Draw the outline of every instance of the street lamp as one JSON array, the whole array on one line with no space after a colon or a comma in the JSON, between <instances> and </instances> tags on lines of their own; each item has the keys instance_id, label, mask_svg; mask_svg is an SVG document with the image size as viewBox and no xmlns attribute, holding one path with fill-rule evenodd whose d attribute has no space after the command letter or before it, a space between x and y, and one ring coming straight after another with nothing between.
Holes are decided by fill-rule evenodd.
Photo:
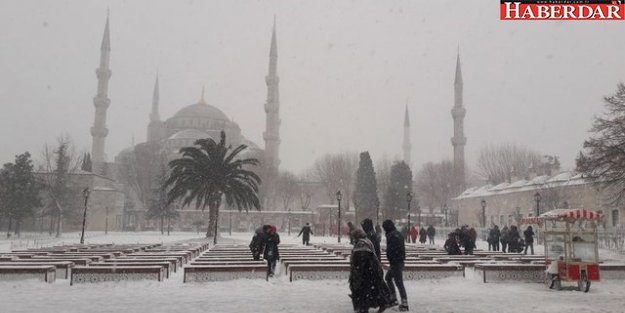
<instances>
[{"instance_id":1,"label":"street lamp","mask_svg":"<svg viewBox=\"0 0 625 313\"><path fill-rule=\"evenodd\" d=\"M342 242L341 241L341 205L342 195L340 189L336 194L336 198L338 202L338 223L337 227L338 233L337 231L338 237L338 243Z\"/></svg>"},{"instance_id":2,"label":"street lamp","mask_svg":"<svg viewBox=\"0 0 625 313\"><path fill-rule=\"evenodd\" d=\"M534 199L536 202L536 216L537 218L540 214L540 207L539 207L541 199L541 196L538 191L534 195Z\"/></svg>"},{"instance_id":3,"label":"street lamp","mask_svg":"<svg viewBox=\"0 0 625 313\"><path fill-rule=\"evenodd\" d=\"M486 227L486 217L485 213L486 205L487 205L485 200L481 200L482 214L482 227Z\"/></svg>"},{"instance_id":4,"label":"street lamp","mask_svg":"<svg viewBox=\"0 0 625 313\"><path fill-rule=\"evenodd\" d=\"M447 204L444 204L443 206L443 210L442 210L445 216L445 227L446 227L450 226L448 224L448 211Z\"/></svg>"},{"instance_id":5,"label":"street lamp","mask_svg":"<svg viewBox=\"0 0 625 313\"><path fill-rule=\"evenodd\" d=\"M410 208L411 202L413 197L410 192L407 192L406 196L408 212L408 231L410 231Z\"/></svg>"},{"instance_id":6,"label":"street lamp","mask_svg":"<svg viewBox=\"0 0 625 313\"><path fill-rule=\"evenodd\" d=\"M88 187L86 189L85 187L83 191L84 203L84 208L82 224L82 229L80 243L81 245L84 244L84 235L85 231L86 217L87 209L88 199L90 195L90 191Z\"/></svg>"},{"instance_id":7,"label":"street lamp","mask_svg":"<svg viewBox=\"0 0 625 313\"><path fill-rule=\"evenodd\" d=\"M288 211L288 234L290 237L291 233L291 208L289 208Z\"/></svg>"}]
</instances>

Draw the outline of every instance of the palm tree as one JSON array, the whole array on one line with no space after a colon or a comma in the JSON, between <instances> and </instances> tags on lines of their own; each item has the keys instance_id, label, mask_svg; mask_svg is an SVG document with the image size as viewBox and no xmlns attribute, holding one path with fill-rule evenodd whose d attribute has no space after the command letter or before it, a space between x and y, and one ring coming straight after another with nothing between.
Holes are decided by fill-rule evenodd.
<instances>
[{"instance_id":1,"label":"palm tree","mask_svg":"<svg viewBox=\"0 0 625 313\"><path fill-rule=\"evenodd\" d=\"M219 144L210 138L197 140L193 146L180 149L182 157L169 162L170 173L163 187L168 189L168 202L172 203L178 199L182 199L182 206L186 206L195 201L195 208L204 210L207 205L209 209L209 222L206 237L209 237L212 231L214 238L213 243L217 243L219 208L223 198L230 207L236 206L240 210L253 208L260 209L260 204L258 192L261 181L260 177L252 171L244 169L248 166L255 166L259 164L258 160L253 158L235 159L237 155L246 149L247 145L240 145L234 149L226 146L226 136L222 130Z\"/></svg>"}]
</instances>

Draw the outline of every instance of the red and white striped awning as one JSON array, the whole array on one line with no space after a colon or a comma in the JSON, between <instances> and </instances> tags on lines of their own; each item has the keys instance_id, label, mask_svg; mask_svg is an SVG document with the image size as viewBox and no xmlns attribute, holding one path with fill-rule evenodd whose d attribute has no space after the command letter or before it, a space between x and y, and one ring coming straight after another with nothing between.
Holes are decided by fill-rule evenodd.
<instances>
[{"instance_id":1,"label":"red and white striped awning","mask_svg":"<svg viewBox=\"0 0 625 313\"><path fill-rule=\"evenodd\" d=\"M544 213L537 217L530 217L521 219L521 224L538 224L545 220L600 220L604 215L588 209L557 209Z\"/></svg>"}]
</instances>

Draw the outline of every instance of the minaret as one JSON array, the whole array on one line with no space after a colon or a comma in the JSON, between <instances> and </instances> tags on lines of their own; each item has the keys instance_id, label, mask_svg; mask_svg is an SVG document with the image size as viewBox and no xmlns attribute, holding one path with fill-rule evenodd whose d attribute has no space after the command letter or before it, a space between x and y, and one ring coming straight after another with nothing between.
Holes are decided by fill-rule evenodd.
<instances>
[{"instance_id":1,"label":"minaret","mask_svg":"<svg viewBox=\"0 0 625 313\"><path fill-rule=\"evenodd\" d=\"M149 142L162 140L164 136L164 123L160 120L159 109L159 80L157 75L154 87L153 93L152 106L152 110L149 117L150 118L150 122L148 126L147 141Z\"/></svg>"},{"instance_id":2,"label":"minaret","mask_svg":"<svg viewBox=\"0 0 625 313\"><path fill-rule=\"evenodd\" d=\"M93 102L95 109L95 115L93 127L91 128L92 142L92 150L93 172L99 174L104 174L104 164L106 160L105 155L105 140L108 133L106 126L106 112L110 103L108 96L108 90L109 80L112 73L109 66L110 58L110 52L109 17L107 16L104 33L101 45L100 65L96 70L96 75L98 79L97 94L94 98Z\"/></svg>"},{"instance_id":3,"label":"minaret","mask_svg":"<svg viewBox=\"0 0 625 313\"><path fill-rule=\"evenodd\" d=\"M463 106L463 85L459 52L458 50L454 86L454 106L451 111L454 122L454 135L451 140L454 151L454 175L460 191L464 191L466 181L465 178L465 165L464 150L467 140L464 134L464 118L466 114L466 110Z\"/></svg>"},{"instance_id":4,"label":"minaret","mask_svg":"<svg viewBox=\"0 0 625 313\"><path fill-rule=\"evenodd\" d=\"M411 159L411 151L410 128L410 124L407 104L406 102L405 113L404 124L403 145L402 144L403 152L403 159L406 164L411 168L412 168Z\"/></svg>"},{"instance_id":5,"label":"minaret","mask_svg":"<svg viewBox=\"0 0 625 313\"><path fill-rule=\"evenodd\" d=\"M274 17L274 21L269 58L269 72L265 79L267 86L267 99L265 104L266 120L266 130L263 135L265 142L265 150L264 165L270 177L275 177L277 175L280 162L279 157L279 147L280 143L279 130L281 121L279 115L280 102L279 101L279 78L277 74L277 56L276 22Z\"/></svg>"}]
</instances>

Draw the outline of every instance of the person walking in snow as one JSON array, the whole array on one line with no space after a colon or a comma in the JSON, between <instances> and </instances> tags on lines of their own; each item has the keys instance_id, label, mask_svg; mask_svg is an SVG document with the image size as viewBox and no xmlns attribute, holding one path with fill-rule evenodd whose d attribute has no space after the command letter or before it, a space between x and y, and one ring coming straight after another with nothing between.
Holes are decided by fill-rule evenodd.
<instances>
[{"instance_id":1,"label":"person walking in snow","mask_svg":"<svg viewBox=\"0 0 625 313\"><path fill-rule=\"evenodd\" d=\"M424 227L420 227L419 232L419 241L421 244L425 244L427 239L427 233Z\"/></svg>"},{"instance_id":2,"label":"person walking in snow","mask_svg":"<svg viewBox=\"0 0 625 313\"><path fill-rule=\"evenodd\" d=\"M509 240L509 230L507 225L502 228L501 233L500 239L501 245L501 251L505 253L506 251L507 253L507 248Z\"/></svg>"},{"instance_id":3,"label":"person walking in snow","mask_svg":"<svg viewBox=\"0 0 625 313\"><path fill-rule=\"evenodd\" d=\"M349 283L353 307L356 313L367 313L369 308L379 307L379 312L383 312L388 306L389 302L388 294L383 291L385 286L382 265L375 253L373 244L368 238L364 230L357 229L352 232L354 239L354 246L350 258L350 268Z\"/></svg>"},{"instance_id":4,"label":"person walking in snow","mask_svg":"<svg viewBox=\"0 0 625 313\"><path fill-rule=\"evenodd\" d=\"M410 240L411 238L411 243L416 243L417 235L418 237L418 232L415 226L413 225L410 230L409 232Z\"/></svg>"},{"instance_id":5,"label":"person walking in snow","mask_svg":"<svg viewBox=\"0 0 625 313\"><path fill-rule=\"evenodd\" d=\"M399 306L399 311L408 311L407 294L403 282L403 274L404 262L406 257L404 239L401 234L396 228L392 220L385 220L382 225L385 232L387 246L386 253L390 266L385 277L390 293L391 306L397 305L397 300L395 290L395 285L397 286L401 299L401 303Z\"/></svg>"},{"instance_id":6,"label":"person walking in snow","mask_svg":"<svg viewBox=\"0 0 625 313\"><path fill-rule=\"evenodd\" d=\"M374 230L373 222L371 219L367 218L360 223L363 231L364 231L368 240L372 243L376 257L381 261L381 252L380 245L381 237L379 233Z\"/></svg>"},{"instance_id":7,"label":"person walking in snow","mask_svg":"<svg viewBox=\"0 0 625 313\"><path fill-rule=\"evenodd\" d=\"M310 223L306 223L306 225L302 227L302 229L301 230L297 236L298 237L303 234L302 239L302 244L306 246L308 246L309 245L310 235L313 235L313 233L309 224Z\"/></svg>"},{"instance_id":8,"label":"person walking in snow","mask_svg":"<svg viewBox=\"0 0 625 313\"><path fill-rule=\"evenodd\" d=\"M431 225L429 225L427 231L427 235L429 242L429 244L433 245L435 244L434 241L436 232L434 227Z\"/></svg>"},{"instance_id":9,"label":"person walking in snow","mask_svg":"<svg viewBox=\"0 0 625 313\"><path fill-rule=\"evenodd\" d=\"M278 261L280 259L278 246L280 242L280 238L277 232L277 228L271 224L266 230L265 241L265 247L263 257L267 262L267 279L274 276L277 259Z\"/></svg>"},{"instance_id":10,"label":"person walking in snow","mask_svg":"<svg viewBox=\"0 0 625 313\"><path fill-rule=\"evenodd\" d=\"M254 260L260 260L260 256L263 252L265 244L265 235L264 231L265 227L267 227L270 225L265 225L262 227L260 227L256 229L253 237L252 240L249 245L250 250L252 254Z\"/></svg>"},{"instance_id":11,"label":"person walking in snow","mask_svg":"<svg viewBox=\"0 0 625 313\"><path fill-rule=\"evenodd\" d=\"M524 254L527 254L528 247L532 248L531 249L531 253L532 255L534 254L534 250L533 246L534 238L533 238L535 234L533 231L532 226L528 226L524 232L525 245Z\"/></svg>"},{"instance_id":12,"label":"person walking in snow","mask_svg":"<svg viewBox=\"0 0 625 313\"><path fill-rule=\"evenodd\" d=\"M350 244L353 245L354 243L353 232L355 229L355 227L351 221L348 221L347 223L349 239L350 240Z\"/></svg>"},{"instance_id":13,"label":"person walking in snow","mask_svg":"<svg viewBox=\"0 0 625 313\"><path fill-rule=\"evenodd\" d=\"M491 238L492 243L493 251L499 251L500 249L500 245L499 245L501 233L498 226L496 225L490 230L489 234L489 238Z\"/></svg>"}]
</instances>

